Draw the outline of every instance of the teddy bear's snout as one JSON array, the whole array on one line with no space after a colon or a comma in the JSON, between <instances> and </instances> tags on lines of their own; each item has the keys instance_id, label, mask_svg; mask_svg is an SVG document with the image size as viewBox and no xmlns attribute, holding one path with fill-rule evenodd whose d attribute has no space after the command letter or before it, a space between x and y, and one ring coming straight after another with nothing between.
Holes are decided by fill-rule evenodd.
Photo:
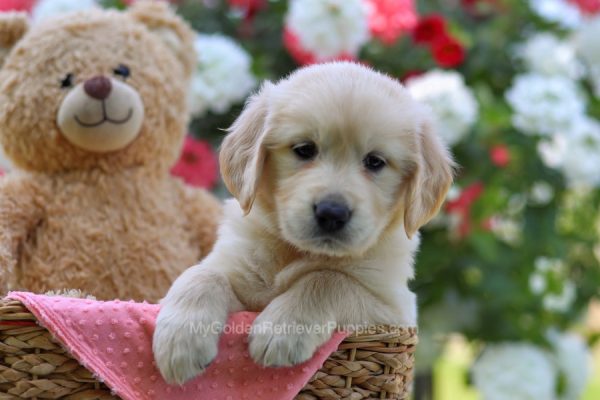
<instances>
[{"instance_id":1,"label":"teddy bear's snout","mask_svg":"<svg viewBox=\"0 0 600 400\"><path fill-rule=\"evenodd\" d=\"M57 116L57 122L63 136L72 144L87 151L98 152L110 152L120 150L132 142L138 135L141 129L144 115L144 106L137 90L126 82L103 75L94 75L71 89L63 100L59 108Z\"/></svg>"},{"instance_id":2,"label":"teddy bear's snout","mask_svg":"<svg viewBox=\"0 0 600 400\"><path fill-rule=\"evenodd\" d=\"M99 75L85 81L84 86L85 93L95 99L99 100L103 100L107 98L110 94L112 87L111 80L104 76Z\"/></svg>"}]
</instances>

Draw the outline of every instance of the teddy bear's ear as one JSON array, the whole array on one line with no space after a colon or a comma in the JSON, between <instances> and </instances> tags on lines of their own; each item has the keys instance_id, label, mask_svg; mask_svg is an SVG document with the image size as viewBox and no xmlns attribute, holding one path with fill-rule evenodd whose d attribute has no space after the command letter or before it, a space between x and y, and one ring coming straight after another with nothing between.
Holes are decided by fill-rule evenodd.
<instances>
[{"instance_id":1,"label":"teddy bear's ear","mask_svg":"<svg viewBox=\"0 0 600 400\"><path fill-rule=\"evenodd\" d=\"M171 10L165 1L137 0L129 10L130 15L139 22L143 24L153 33L159 36L173 52L181 62L185 72L189 76L195 66L196 60L194 46L194 35L188 24Z\"/></svg>"},{"instance_id":2,"label":"teddy bear's ear","mask_svg":"<svg viewBox=\"0 0 600 400\"><path fill-rule=\"evenodd\" d=\"M28 29L28 21L26 13L9 12L0 13L0 67L3 63L4 59L11 49L24 35Z\"/></svg>"}]
</instances>

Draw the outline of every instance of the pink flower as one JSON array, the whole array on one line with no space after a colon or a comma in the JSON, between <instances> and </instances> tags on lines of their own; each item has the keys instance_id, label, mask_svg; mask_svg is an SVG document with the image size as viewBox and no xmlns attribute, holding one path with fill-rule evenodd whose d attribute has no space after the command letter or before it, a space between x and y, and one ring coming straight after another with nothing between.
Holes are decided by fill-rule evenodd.
<instances>
[{"instance_id":1,"label":"pink flower","mask_svg":"<svg viewBox=\"0 0 600 400\"><path fill-rule=\"evenodd\" d=\"M505 145L502 144L493 146L490 150L490 158L493 164L501 168L506 167L510 162L511 157L508 149Z\"/></svg>"},{"instance_id":2,"label":"pink flower","mask_svg":"<svg viewBox=\"0 0 600 400\"><path fill-rule=\"evenodd\" d=\"M0 11L23 11L30 12L36 0L0 0Z\"/></svg>"},{"instance_id":3,"label":"pink flower","mask_svg":"<svg viewBox=\"0 0 600 400\"><path fill-rule=\"evenodd\" d=\"M202 140L198 140L189 135L185 139L183 150L177 163L171 170L171 174L181 178L188 184L192 186L210 189L216 184L218 177L218 161L215 153L208 142Z\"/></svg>"},{"instance_id":4,"label":"pink flower","mask_svg":"<svg viewBox=\"0 0 600 400\"><path fill-rule=\"evenodd\" d=\"M571 3L575 5L584 13L590 15L596 14L600 12L600 0L567 0Z\"/></svg>"},{"instance_id":5,"label":"pink flower","mask_svg":"<svg viewBox=\"0 0 600 400\"><path fill-rule=\"evenodd\" d=\"M369 10L369 25L372 35L378 38L385 44L390 45L394 43L402 34L415 28L417 24L417 15L413 0L365 0Z\"/></svg>"},{"instance_id":6,"label":"pink flower","mask_svg":"<svg viewBox=\"0 0 600 400\"><path fill-rule=\"evenodd\" d=\"M314 54L303 48L297 35L288 28L285 28L283 34L283 43L288 52L295 61L300 65L306 65L329 61L339 60L354 61L354 57L348 54L342 54L327 60L318 60Z\"/></svg>"}]
</instances>

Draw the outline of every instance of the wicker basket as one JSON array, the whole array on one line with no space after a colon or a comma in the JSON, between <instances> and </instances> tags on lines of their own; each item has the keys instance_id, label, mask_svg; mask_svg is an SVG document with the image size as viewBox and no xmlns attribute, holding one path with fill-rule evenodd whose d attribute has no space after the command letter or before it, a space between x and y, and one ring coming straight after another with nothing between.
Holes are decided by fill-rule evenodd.
<instances>
[{"instance_id":1,"label":"wicker basket","mask_svg":"<svg viewBox=\"0 0 600 400\"><path fill-rule=\"evenodd\" d=\"M42 399L97 400L117 399L105 385L99 382L66 351L55 341L47 330L36 323L36 318L17 300L0 300L0 400L17 399ZM351 336L345 339L295 399L302 400L325 399L329 400L342 399L354 400L367 399L407 399L411 388L415 346L417 342L416 328L387 328L374 328L372 334Z\"/></svg>"}]
</instances>

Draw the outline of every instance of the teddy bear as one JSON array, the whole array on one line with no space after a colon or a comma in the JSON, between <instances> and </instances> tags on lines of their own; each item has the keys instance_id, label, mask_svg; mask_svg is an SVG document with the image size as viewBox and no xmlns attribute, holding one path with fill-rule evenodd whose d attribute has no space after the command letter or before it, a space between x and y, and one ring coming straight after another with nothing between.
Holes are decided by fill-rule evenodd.
<instances>
[{"instance_id":1,"label":"teddy bear","mask_svg":"<svg viewBox=\"0 0 600 400\"><path fill-rule=\"evenodd\" d=\"M24 14L10 13L0 16L0 143L15 169L0 179L0 291L25 290L36 292L66 288L80 289L101 299L113 298L156 301L164 295L172 281L186 268L197 262L212 249L222 206L208 191L187 187L168 173L177 159L188 123L186 88L190 81L195 59L192 30L162 2L139 1L126 11L98 9L51 17L29 27Z\"/></svg>"}]
</instances>

